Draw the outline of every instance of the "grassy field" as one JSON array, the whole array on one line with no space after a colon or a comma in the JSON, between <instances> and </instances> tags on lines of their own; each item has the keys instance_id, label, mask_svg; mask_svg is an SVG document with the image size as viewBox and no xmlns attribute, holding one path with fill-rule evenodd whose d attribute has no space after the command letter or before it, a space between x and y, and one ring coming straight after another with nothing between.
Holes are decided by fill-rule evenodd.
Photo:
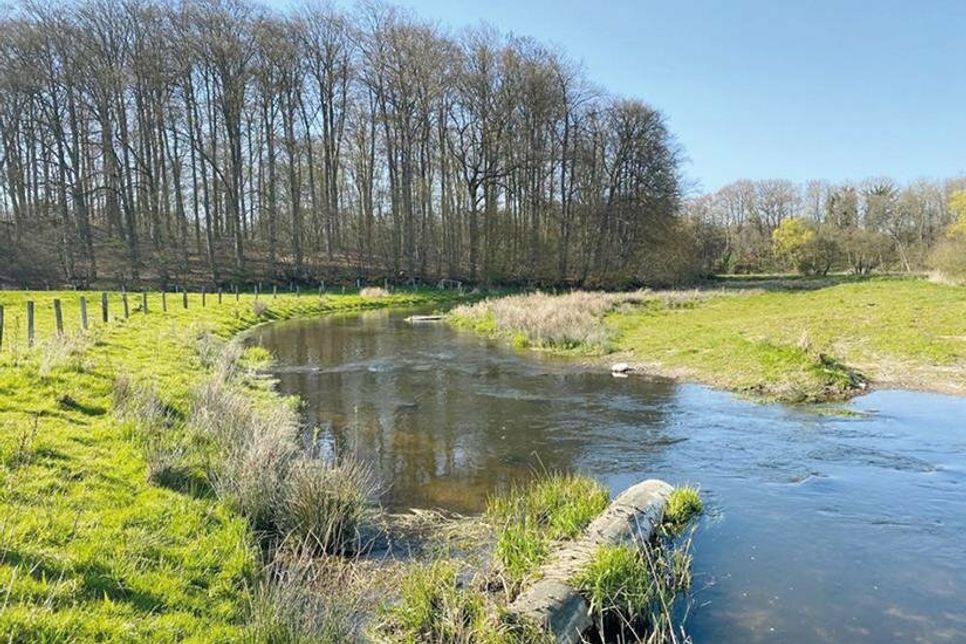
<instances>
[{"instance_id":1,"label":"grassy field","mask_svg":"<svg viewBox=\"0 0 966 644\"><path fill-rule=\"evenodd\" d=\"M626 361L644 371L701 382L764 398L795 402L846 398L866 390L866 386L916 388L966 395L966 288L892 277L861 280L800 281L760 280L730 283L718 287L686 292L644 292L593 297L587 294L514 296L498 304L489 301L458 309L454 314L457 325L505 338L515 344L571 353L606 354L609 362Z\"/></svg>"},{"instance_id":2,"label":"grassy field","mask_svg":"<svg viewBox=\"0 0 966 644\"><path fill-rule=\"evenodd\" d=\"M115 380L120 372L156 386L168 414L181 419L187 414L192 390L209 371L197 349L196 340L204 331L226 338L256 324L274 319L372 307L435 303L447 296L434 293L399 294L387 297L262 295L257 308L252 295L225 296L222 305L210 293L204 308L199 294L189 294L189 309L183 309L180 295L168 295L168 311L163 313L159 294L149 296L148 315L140 310L140 295L130 295L130 317L124 320L120 294L110 293L111 322L100 322L100 293L0 291L0 303L5 309L5 328L0 363L0 638L6 641L237 641L251 638L247 628L253 589L260 562L256 541L247 521L218 502L203 485L181 491L150 483L144 450L133 437L133 422L119 420L114 401ZM35 302L37 343L26 346L26 301ZM52 300L61 299L67 336L56 339ZM80 334L79 297L86 294L91 328Z\"/></svg>"}]
</instances>

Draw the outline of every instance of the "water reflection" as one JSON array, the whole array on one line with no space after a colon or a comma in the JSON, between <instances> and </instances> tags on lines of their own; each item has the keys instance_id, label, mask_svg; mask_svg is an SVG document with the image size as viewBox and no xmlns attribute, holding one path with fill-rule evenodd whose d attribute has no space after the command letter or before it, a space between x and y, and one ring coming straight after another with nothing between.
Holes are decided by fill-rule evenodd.
<instances>
[{"instance_id":1,"label":"water reflection","mask_svg":"<svg viewBox=\"0 0 966 644\"><path fill-rule=\"evenodd\" d=\"M324 449L366 458L389 485L384 501L390 507L442 507L465 512L480 510L487 494L510 481L525 478L540 468L585 470L618 491L647 476L699 484L711 508L701 522L695 546L696 594L689 629L697 642L966 641L966 550L961 536L966 533L966 399L910 392L877 392L850 403L851 416L820 414L801 408L753 404L719 391L657 379L613 379L610 374L576 369L562 361L522 354L440 325L407 325L401 314L382 313L281 323L263 327L252 337L278 355L280 388L305 399L307 421L318 428Z\"/></svg>"},{"instance_id":2,"label":"water reflection","mask_svg":"<svg viewBox=\"0 0 966 644\"><path fill-rule=\"evenodd\" d=\"M658 449L675 441L664 433L664 404L675 386L668 380L626 379L616 384L609 375L572 369L556 360L535 361L497 349L471 336L455 334L437 325L410 326L397 314L374 312L361 315L271 325L260 330L255 339L270 347L279 359L276 374L284 391L298 393L306 402L305 413L308 424L321 428L320 437L336 453L353 453L370 462L381 475L387 489L383 500L390 508L437 506L464 512L480 511L486 496L496 487L532 476L535 469L564 470L579 469L591 446L616 433L625 439L611 444L616 449ZM628 431L643 424L648 428L643 434Z\"/></svg>"}]
</instances>

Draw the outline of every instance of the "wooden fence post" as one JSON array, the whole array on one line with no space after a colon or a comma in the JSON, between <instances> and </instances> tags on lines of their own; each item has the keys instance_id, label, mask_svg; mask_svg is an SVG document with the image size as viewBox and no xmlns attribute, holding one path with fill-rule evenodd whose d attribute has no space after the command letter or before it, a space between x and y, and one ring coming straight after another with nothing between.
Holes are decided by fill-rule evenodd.
<instances>
[{"instance_id":1,"label":"wooden fence post","mask_svg":"<svg viewBox=\"0 0 966 644\"><path fill-rule=\"evenodd\" d=\"M60 299L53 299L53 305L55 317L55 322L57 334L59 336L63 335L63 319L61 303Z\"/></svg>"},{"instance_id":2,"label":"wooden fence post","mask_svg":"<svg viewBox=\"0 0 966 644\"><path fill-rule=\"evenodd\" d=\"M233 286L236 303L240 302L240 291L237 285Z\"/></svg>"},{"instance_id":3,"label":"wooden fence post","mask_svg":"<svg viewBox=\"0 0 966 644\"><path fill-rule=\"evenodd\" d=\"M206 305L206 288L202 286L201 292L202 306L205 307Z\"/></svg>"},{"instance_id":4,"label":"wooden fence post","mask_svg":"<svg viewBox=\"0 0 966 644\"><path fill-rule=\"evenodd\" d=\"M187 292L185 288L182 288L182 297L183 307L184 309L188 309L188 296Z\"/></svg>"},{"instance_id":5,"label":"wooden fence post","mask_svg":"<svg viewBox=\"0 0 966 644\"><path fill-rule=\"evenodd\" d=\"M4 321L4 306L0 303L0 350L2 350L3 341Z\"/></svg>"},{"instance_id":6,"label":"wooden fence post","mask_svg":"<svg viewBox=\"0 0 966 644\"><path fill-rule=\"evenodd\" d=\"M128 295L125 289L122 293L122 298L124 315L125 319L129 319L129 312Z\"/></svg>"},{"instance_id":7,"label":"wooden fence post","mask_svg":"<svg viewBox=\"0 0 966 644\"><path fill-rule=\"evenodd\" d=\"M146 292L142 292L142 313L147 315L148 311L148 299L147 294Z\"/></svg>"},{"instance_id":8,"label":"wooden fence post","mask_svg":"<svg viewBox=\"0 0 966 644\"><path fill-rule=\"evenodd\" d=\"M162 310L163 312L167 312L166 290L162 288L161 293L162 306Z\"/></svg>"},{"instance_id":9,"label":"wooden fence post","mask_svg":"<svg viewBox=\"0 0 966 644\"><path fill-rule=\"evenodd\" d=\"M222 304L223 292L222 288L220 286L217 291L218 301L218 305Z\"/></svg>"},{"instance_id":10,"label":"wooden fence post","mask_svg":"<svg viewBox=\"0 0 966 644\"><path fill-rule=\"evenodd\" d=\"M27 301L27 325L28 347L33 346L34 342L35 329L34 308L34 301Z\"/></svg>"},{"instance_id":11,"label":"wooden fence post","mask_svg":"<svg viewBox=\"0 0 966 644\"><path fill-rule=\"evenodd\" d=\"M276 299L277 297L277 285L273 285L273 299Z\"/></svg>"},{"instance_id":12,"label":"wooden fence post","mask_svg":"<svg viewBox=\"0 0 966 644\"><path fill-rule=\"evenodd\" d=\"M80 312L82 329L87 331L88 327L88 323L87 304L86 297L82 296L80 298Z\"/></svg>"},{"instance_id":13,"label":"wooden fence post","mask_svg":"<svg viewBox=\"0 0 966 644\"><path fill-rule=\"evenodd\" d=\"M256 301L258 301L259 297L259 287L257 284L253 286L254 292L254 296Z\"/></svg>"},{"instance_id":14,"label":"wooden fence post","mask_svg":"<svg viewBox=\"0 0 966 644\"><path fill-rule=\"evenodd\" d=\"M101 293L101 299L102 319L105 324L109 321L108 300L108 295L106 291Z\"/></svg>"}]
</instances>

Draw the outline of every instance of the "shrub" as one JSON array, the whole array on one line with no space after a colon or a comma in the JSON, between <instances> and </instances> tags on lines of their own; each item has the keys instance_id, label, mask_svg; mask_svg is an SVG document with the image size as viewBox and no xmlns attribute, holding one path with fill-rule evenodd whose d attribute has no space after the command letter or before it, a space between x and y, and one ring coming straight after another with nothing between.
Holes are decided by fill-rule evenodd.
<instances>
[{"instance_id":1,"label":"shrub","mask_svg":"<svg viewBox=\"0 0 966 644\"><path fill-rule=\"evenodd\" d=\"M282 496L276 508L278 529L289 538L311 547L316 551L341 554L358 551L361 540L361 530L371 515L371 504L377 490L373 475L367 467L355 461L347 460L334 464L306 457L297 459L288 471L283 486Z\"/></svg>"}]
</instances>

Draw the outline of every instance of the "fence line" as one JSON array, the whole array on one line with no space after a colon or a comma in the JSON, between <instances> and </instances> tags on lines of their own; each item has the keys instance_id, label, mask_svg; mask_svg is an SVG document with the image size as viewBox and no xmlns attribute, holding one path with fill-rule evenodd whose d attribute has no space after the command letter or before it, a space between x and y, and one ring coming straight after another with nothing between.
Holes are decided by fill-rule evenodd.
<instances>
[{"instance_id":1,"label":"fence line","mask_svg":"<svg viewBox=\"0 0 966 644\"><path fill-rule=\"evenodd\" d=\"M11 321L15 322L20 318L11 316L11 305L0 304L0 350L16 347L19 323L12 326ZM129 319L132 313L150 314L149 291L140 291L140 306L131 311L127 289L123 289L119 293L124 319ZM26 324L27 346L32 348L38 339L36 303L32 300L26 300ZM64 335L68 325L65 321L64 299L54 298L50 300L53 312L54 331L58 337ZM88 305L88 296L82 294L78 297L80 330L87 331L91 326ZM216 288L218 305L223 305L225 292L234 295L234 307L241 305L242 289L236 284L232 284L229 289L221 287ZM100 294L101 323L107 324L119 318L111 316L110 306L111 295L103 290ZM443 280L434 286L442 291L451 285L462 295L463 284L454 280ZM299 298L303 295L301 285L293 282L288 285L288 295ZM160 297L162 313L168 313L167 290L161 289L154 294ZM261 283L254 283L251 293L257 302L264 291ZM189 292L181 287L182 307L187 310L190 306ZM319 298L330 292L330 286L323 279L318 286ZM207 307L208 289L204 287L200 289L200 302L202 307ZM272 285L272 299L279 297L278 285ZM394 287L384 278L382 287L389 291ZM354 285L360 290L363 286L363 280L357 278ZM340 290L343 295L347 292L346 284L341 284ZM410 281L412 288L419 288L415 282Z\"/></svg>"}]
</instances>

